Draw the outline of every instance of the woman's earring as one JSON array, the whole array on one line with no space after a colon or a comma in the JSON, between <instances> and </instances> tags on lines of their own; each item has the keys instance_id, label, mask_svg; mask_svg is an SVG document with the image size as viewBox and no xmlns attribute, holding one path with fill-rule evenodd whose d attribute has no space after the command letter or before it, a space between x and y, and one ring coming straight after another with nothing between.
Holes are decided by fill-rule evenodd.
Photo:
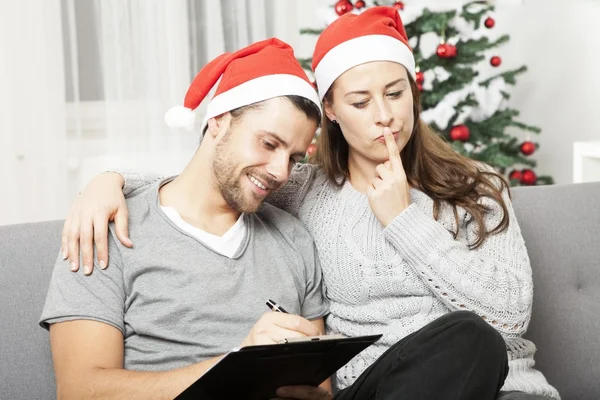
<instances>
[{"instance_id":1,"label":"woman's earring","mask_svg":"<svg viewBox=\"0 0 600 400\"><path fill-rule=\"evenodd\" d=\"M334 119L330 121L335 125L339 124L336 122L338 121Z\"/></svg>"}]
</instances>

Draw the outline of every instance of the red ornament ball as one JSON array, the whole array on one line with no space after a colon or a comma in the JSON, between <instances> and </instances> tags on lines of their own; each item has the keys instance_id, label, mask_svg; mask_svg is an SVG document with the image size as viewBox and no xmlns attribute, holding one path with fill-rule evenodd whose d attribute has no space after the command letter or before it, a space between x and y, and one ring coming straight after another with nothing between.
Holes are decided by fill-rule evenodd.
<instances>
[{"instance_id":1,"label":"red ornament ball","mask_svg":"<svg viewBox=\"0 0 600 400\"><path fill-rule=\"evenodd\" d=\"M357 9L361 9L365 7L366 5L364 1L363 0L360 0L356 1L356 2L354 6Z\"/></svg>"},{"instance_id":2,"label":"red ornament ball","mask_svg":"<svg viewBox=\"0 0 600 400\"><path fill-rule=\"evenodd\" d=\"M424 82L424 73L420 71L418 72L416 72L415 82L418 84L423 84Z\"/></svg>"},{"instance_id":3,"label":"red ornament ball","mask_svg":"<svg viewBox=\"0 0 600 400\"><path fill-rule=\"evenodd\" d=\"M394 3L393 6L395 8L398 10L404 10L405 5L404 4L402 1L398 1Z\"/></svg>"},{"instance_id":4,"label":"red ornament ball","mask_svg":"<svg viewBox=\"0 0 600 400\"><path fill-rule=\"evenodd\" d=\"M417 83L418 90L421 92L422 90L423 92L423 84L421 83Z\"/></svg>"},{"instance_id":5,"label":"red ornament ball","mask_svg":"<svg viewBox=\"0 0 600 400\"><path fill-rule=\"evenodd\" d=\"M522 143L520 147L521 152L525 155L529 155L533 154L536 148L535 144L533 142L529 141L526 141Z\"/></svg>"},{"instance_id":6,"label":"red ornament ball","mask_svg":"<svg viewBox=\"0 0 600 400\"><path fill-rule=\"evenodd\" d=\"M509 175L509 179L512 180L521 181L522 177L522 175L521 171L517 170L512 170Z\"/></svg>"},{"instance_id":7,"label":"red ornament ball","mask_svg":"<svg viewBox=\"0 0 600 400\"><path fill-rule=\"evenodd\" d=\"M437 48L436 53L440 58L444 58L447 59L455 57L457 54L457 47L447 43L441 43Z\"/></svg>"},{"instance_id":8,"label":"red ornament ball","mask_svg":"<svg viewBox=\"0 0 600 400\"><path fill-rule=\"evenodd\" d=\"M498 67L501 63L502 60L501 59L499 56L493 56L490 61L490 64L494 67Z\"/></svg>"},{"instance_id":9,"label":"red ornament ball","mask_svg":"<svg viewBox=\"0 0 600 400\"><path fill-rule=\"evenodd\" d=\"M454 141L461 141L465 142L469 140L470 136L470 131L469 129L466 125L462 124L461 125L457 125L451 128L450 133L450 139Z\"/></svg>"},{"instance_id":10,"label":"red ornament ball","mask_svg":"<svg viewBox=\"0 0 600 400\"><path fill-rule=\"evenodd\" d=\"M495 25L495 20L493 18L489 17L484 21L484 26L489 29L493 28Z\"/></svg>"},{"instance_id":11,"label":"red ornament ball","mask_svg":"<svg viewBox=\"0 0 600 400\"><path fill-rule=\"evenodd\" d=\"M316 144L312 143L314 144L310 144L307 150L307 155L310 156L314 155L316 152L317 148Z\"/></svg>"},{"instance_id":12,"label":"red ornament ball","mask_svg":"<svg viewBox=\"0 0 600 400\"><path fill-rule=\"evenodd\" d=\"M521 183L525 185L533 185L537 182L537 177L534 171L530 169L526 169L522 171Z\"/></svg>"},{"instance_id":13,"label":"red ornament ball","mask_svg":"<svg viewBox=\"0 0 600 400\"><path fill-rule=\"evenodd\" d=\"M338 16L341 16L349 12L353 9L353 7L352 3L348 0L339 0L335 5L335 10Z\"/></svg>"}]
</instances>

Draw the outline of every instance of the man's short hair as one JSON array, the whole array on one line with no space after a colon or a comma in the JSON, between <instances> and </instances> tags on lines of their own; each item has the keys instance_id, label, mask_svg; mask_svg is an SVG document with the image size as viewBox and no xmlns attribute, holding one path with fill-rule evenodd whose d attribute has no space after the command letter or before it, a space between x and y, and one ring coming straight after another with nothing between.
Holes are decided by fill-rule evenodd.
<instances>
[{"instance_id":1,"label":"man's short hair","mask_svg":"<svg viewBox=\"0 0 600 400\"><path fill-rule=\"evenodd\" d=\"M286 95L281 97L286 99L292 103L295 107L306 115L308 119L314 121L319 127L321 120L321 112L318 106L312 101L302 96L294 95ZM259 102L243 106L229 111L232 117L232 121L234 122L243 116L245 112L262 107L264 101ZM202 133L203 138L208 128L207 124Z\"/></svg>"}]
</instances>

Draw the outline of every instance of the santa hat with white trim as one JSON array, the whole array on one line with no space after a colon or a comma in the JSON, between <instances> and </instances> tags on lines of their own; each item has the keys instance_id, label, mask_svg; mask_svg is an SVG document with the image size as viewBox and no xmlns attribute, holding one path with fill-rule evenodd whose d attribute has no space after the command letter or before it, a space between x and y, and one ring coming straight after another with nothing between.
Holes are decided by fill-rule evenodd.
<instances>
[{"instance_id":1,"label":"santa hat with white trim","mask_svg":"<svg viewBox=\"0 0 600 400\"><path fill-rule=\"evenodd\" d=\"M329 25L320 36L317 42L313 56L312 68L314 72L320 99L322 99L335 80L346 71L358 65L374 61L390 61L402 64L413 78L415 77L415 62L412 50L409 45L407 35L398 10L392 7L382 6L372 7L357 15L352 13L345 14Z\"/></svg>"},{"instance_id":2,"label":"santa hat with white trim","mask_svg":"<svg viewBox=\"0 0 600 400\"><path fill-rule=\"evenodd\" d=\"M296 59L292 49L287 43L275 38L271 38L248 46L233 53L225 53L210 62L197 74L187 92L183 106L175 106L166 113L165 120L170 127L178 127L193 128L195 117L194 111L217 83L215 94L208 105L202 128L203 130L209 119L237 108L273 98L288 95L297 95L314 102L320 110L321 105L315 88Z\"/></svg>"}]
</instances>

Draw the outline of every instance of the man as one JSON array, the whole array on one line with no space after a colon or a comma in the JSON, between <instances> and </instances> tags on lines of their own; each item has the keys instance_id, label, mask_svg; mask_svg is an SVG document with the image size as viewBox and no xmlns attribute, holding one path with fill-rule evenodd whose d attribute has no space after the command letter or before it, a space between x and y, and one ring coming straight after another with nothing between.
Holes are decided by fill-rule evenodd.
<instances>
[{"instance_id":1,"label":"man","mask_svg":"<svg viewBox=\"0 0 600 400\"><path fill-rule=\"evenodd\" d=\"M204 137L195 155L180 175L139 190L128 199L130 234L137 245L133 248L124 247L116 238L115 228L111 225L108 246L112 267L88 277L70 273L63 265L62 258L57 261L40 323L49 330L59 398L89 398L132 399L173 398L195 381L233 347L275 343L290 337L318 335L324 332L323 316L329 311L322 292L320 269L311 237L297 219L263 202L266 196L286 182L293 163L303 158L316 130L320 117L320 104L316 93L288 45L275 38L217 58L200 71L187 93L184 106L167 114L167 119L194 122L189 116L215 84L219 82L203 123ZM331 386L328 380L321 388L298 388L310 399L330 399ZM289 314L269 312L265 303L270 297L287 309Z\"/></svg>"}]
</instances>

